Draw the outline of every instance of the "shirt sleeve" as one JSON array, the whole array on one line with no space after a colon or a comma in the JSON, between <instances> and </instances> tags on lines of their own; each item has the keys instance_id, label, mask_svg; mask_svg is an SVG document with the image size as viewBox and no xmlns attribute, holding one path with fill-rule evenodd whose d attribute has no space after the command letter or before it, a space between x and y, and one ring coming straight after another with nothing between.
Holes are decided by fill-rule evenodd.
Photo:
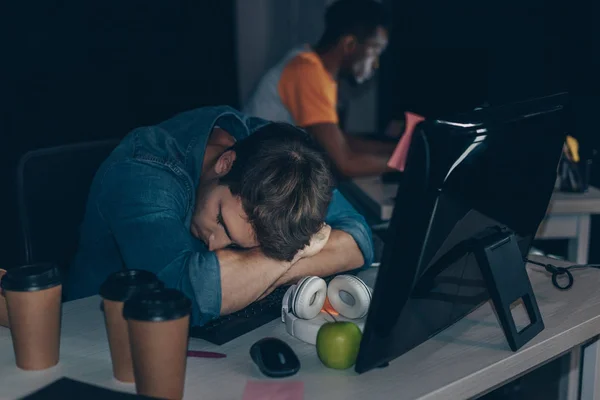
<instances>
[{"instance_id":1,"label":"shirt sleeve","mask_svg":"<svg viewBox=\"0 0 600 400\"><path fill-rule=\"evenodd\" d=\"M333 229L341 230L352 236L359 248L363 256L364 265L358 269L361 270L370 267L374 259L374 249L371 230L363 216L359 214L337 189L335 189L333 195L326 218L326 223L330 225Z\"/></svg>"},{"instance_id":2,"label":"shirt sleeve","mask_svg":"<svg viewBox=\"0 0 600 400\"><path fill-rule=\"evenodd\" d=\"M302 60L290 62L284 69L279 82L278 89L281 100L294 119L296 126L305 127L320 123L339 123L336 107L337 97L337 86L318 65Z\"/></svg>"},{"instance_id":3,"label":"shirt sleeve","mask_svg":"<svg viewBox=\"0 0 600 400\"><path fill-rule=\"evenodd\" d=\"M215 253L209 251L203 243L192 236L185 224L185 218L191 197L184 179L168 168L157 165L150 165L142 161L128 160L113 165L105 174L97 206L101 214L106 221L118 247L125 266L129 269L140 269L152 271L162 280L165 286L182 291L193 303L192 318L193 324L202 325L220 315L221 297L220 267Z\"/></svg>"}]
</instances>

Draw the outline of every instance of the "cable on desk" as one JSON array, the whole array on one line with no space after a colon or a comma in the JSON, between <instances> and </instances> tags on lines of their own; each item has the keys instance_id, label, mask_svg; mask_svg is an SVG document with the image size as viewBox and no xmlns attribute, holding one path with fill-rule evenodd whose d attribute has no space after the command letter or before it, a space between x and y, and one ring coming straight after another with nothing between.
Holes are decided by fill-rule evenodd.
<instances>
[{"instance_id":1,"label":"cable on desk","mask_svg":"<svg viewBox=\"0 0 600 400\"><path fill-rule=\"evenodd\" d=\"M552 282L554 286L560 290L567 290L572 287L574 282L574 278L570 270L577 269L589 268L593 268L600 269L600 264L577 264L571 265L567 267L558 267L552 264L542 263L525 258L525 261L536 265L544 267L546 271L552 274ZM566 275L568 281L566 285L562 286L558 283L558 277L563 276L561 275Z\"/></svg>"}]
</instances>

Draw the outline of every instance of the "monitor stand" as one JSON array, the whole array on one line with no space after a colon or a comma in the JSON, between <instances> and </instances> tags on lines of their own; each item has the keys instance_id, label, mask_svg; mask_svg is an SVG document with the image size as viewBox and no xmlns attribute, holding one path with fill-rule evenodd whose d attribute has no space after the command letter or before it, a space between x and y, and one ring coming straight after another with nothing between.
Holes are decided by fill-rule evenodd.
<instances>
[{"instance_id":1,"label":"monitor stand","mask_svg":"<svg viewBox=\"0 0 600 400\"><path fill-rule=\"evenodd\" d=\"M511 232L501 231L476 239L474 248L474 252L498 318L511 350L516 351L538 334L545 328L526 269L524 261L515 236ZM511 311L511 305L520 299L522 300L531 323L520 331L518 331Z\"/></svg>"}]
</instances>

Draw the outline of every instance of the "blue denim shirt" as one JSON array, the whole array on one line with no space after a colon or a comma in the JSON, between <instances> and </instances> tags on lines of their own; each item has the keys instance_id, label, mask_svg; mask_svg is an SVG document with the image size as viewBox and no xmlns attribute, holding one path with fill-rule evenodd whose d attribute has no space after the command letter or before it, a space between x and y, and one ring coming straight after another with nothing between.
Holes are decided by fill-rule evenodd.
<instances>
[{"instance_id":1,"label":"blue denim shirt","mask_svg":"<svg viewBox=\"0 0 600 400\"><path fill-rule=\"evenodd\" d=\"M205 244L191 235L190 225L195 203L196 189L201 172L205 148L213 127L217 125L240 141L269 122L264 120L246 116L229 107L208 107L185 112L155 126L138 128L129 133L99 168L91 186L85 215L81 229L79 247L70 270L66 288L66 297L70 300L97 294L102 283L110 274L123 268L151 270L169 287L179 289L193 301L192 324L201 325L219 316L221 305L221 291L219 261L214 252L209 251ZM325 220L332 228L345 231L354 238L364 257L366 267L374 260L371 232L363 217L359 215L336 189Z\"/></svg>"}]
</instances>

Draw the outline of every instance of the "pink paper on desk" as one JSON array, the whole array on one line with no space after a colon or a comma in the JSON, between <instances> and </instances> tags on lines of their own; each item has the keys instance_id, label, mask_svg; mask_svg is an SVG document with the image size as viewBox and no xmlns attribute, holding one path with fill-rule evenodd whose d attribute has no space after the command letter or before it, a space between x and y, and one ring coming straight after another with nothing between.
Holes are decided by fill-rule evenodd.
<instances>
[{"instance_id":1,"label":"pink paper on desk","mask_svg":"<svg viewBox=\"0 0 600 400\"><path fill-rule=\"evenodd\" d=\"M304 400L304 383L300 381L284 381L280 382L266 381L248 381L244 389L243 400Z\"/></svg>"},{"instance_id":2,"label":"pink paper on desk","mask_svg":"<svg viewBox=\"0 0 600 400\"><path fill-rule=\"evenodd\" d=\"M388 162L388 167L396 169L403 172L405 167L408 151L409 150L414 130L417 124L425 119L423 116L409 112L405 112L405 130L394 152Z\"/></svg>"}]
</instances>

